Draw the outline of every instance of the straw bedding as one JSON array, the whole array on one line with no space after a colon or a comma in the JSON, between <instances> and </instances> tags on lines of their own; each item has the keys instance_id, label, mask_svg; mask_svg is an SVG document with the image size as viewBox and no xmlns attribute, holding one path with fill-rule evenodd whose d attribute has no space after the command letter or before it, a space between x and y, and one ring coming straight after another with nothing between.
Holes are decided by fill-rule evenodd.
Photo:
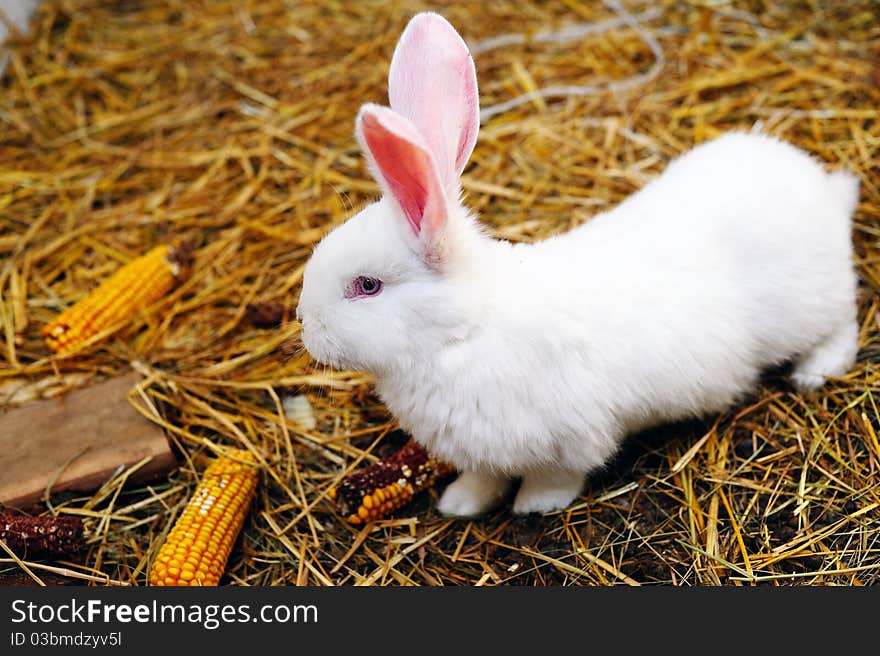
<instances>
[{"instance_id":1,"label":"straw bedding","mask_svg":"<svg viewBox=\"0 0 880 656\"><path fill-rule=\"evenodd\" d=\"M13 39L0 95L0 359L0 403L11 407L137 368L145 380L130 398L143 413L166 428L181 462L177 471L148 485L125 485L124 471L93 494L55 498L53 511L85 518L90 542L74 559L31 562L33 575L47 581L144 585L153 558L217 444L260 450L265 460L259 492L221 583L238 585L323 584L429 585L668 584L872 584L880 572L880 331L880 222L880 5L870 1L594 2L590 0L466 2L86 1L60 0L41 7L30 36ZM387 68L396 39L411 14L428 7L444 13L474 48L485 122L463 185L469 202L497 236L512 240L535 240L579 224L640 188L675 155L726 130L756 125L858 174L863 184L853 230L860 276L860 356L854 371L811 395L796 393L782 371L769 372L754 395L728 413L631 437L610 467L591 477L582 497L567 510L541 517L515 518L507 505L474 521L445 519L435 512L436 493L425 493L389 519L354 528L335 513L327 492L346 473L391 452L405 441L362 373L331 371L314 364L300 346L293 314L304 264L317 240L377 194L351 133L359 104L385 101ZM195 261L187 281L119 334L73 358L52 358L40 335L40 327L129 259L176 238L192 245ZM283 398L305 394L315 422L284 420ZM578 95L539 94L510 108L502 104L537 89L566 87ZM0 572L25 581L20 565L6 558ZM594 25L567 41L565 27Z\"/></svg>"}]
</instances>

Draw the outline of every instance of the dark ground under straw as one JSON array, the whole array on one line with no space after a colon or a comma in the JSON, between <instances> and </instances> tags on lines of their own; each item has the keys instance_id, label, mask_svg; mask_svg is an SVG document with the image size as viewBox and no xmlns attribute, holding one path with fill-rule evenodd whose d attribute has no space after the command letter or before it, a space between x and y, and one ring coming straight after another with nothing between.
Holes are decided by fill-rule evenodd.
<instances>
[{"instance_id":1,"label":"dark ground under straw","mask_svg":"<svg viewBox=\"0 0 880 656\"><path fill-rule=\"evenodd\" d=\"M610 467L592 477L582 497L567 510L543 517L515 518L506 506L474 521L444 519L435 512L436 494L427 493L386 521L354 528L335 514L326 494L345 472L392 450L404 441L363 374L316 369L296 345L298 328L288 315L269 328L247 306L291 308L297 300L303 265L317 239L377 194L351 136L356 109L365 101L384 102L387 68L396 39L412 12L430 7L443 12L472 44L505 33L532 33L618 17L612 7L590 0L435 2L49 1L37 15L33 35L14 41L7 76L0 86L0 393L7 408L138 367L146 379L132 402L168 428L182 466L166 479L136 487L115 478L93 495L60 497L55 510L87 519L89 547L69 562L34 561L33 573L52 581L145 583L152 557L190 494L213 444L260 448L268 457L257 497L222 582L232 584L514 584L872 584L880 572L880 370L880 255L880 23L878 2L625 2L633 14L660 7L642 21L644 34L625 26L566 43L515 44L479 53L476 58L483 107L553 84L597 84L593 96L530 102L486 121L464 183L469 202L499 237L534 240L587 220L642 186L679 152L722 131L762 124L764 129L860 175L863 187L854 232L860 278L860 356L853 373L808 396L795 392L782 371L770 372L755 395L725 415L632 437ZM39 336L40 327L130 258L175 238L195 246L195 266L187 282L117 336L73 358L53 359ZM314 406L318 426L310 431L282 418L279 401L286 393L306 393ZM614 93L607 82L641 76L642 84ZM5 560L0 572L24 580L20 566ZM656 69L650 38L663 50L662 68ZM67 567L65 576L53 576L37 565Z\"/></svg>"}]
</instances>

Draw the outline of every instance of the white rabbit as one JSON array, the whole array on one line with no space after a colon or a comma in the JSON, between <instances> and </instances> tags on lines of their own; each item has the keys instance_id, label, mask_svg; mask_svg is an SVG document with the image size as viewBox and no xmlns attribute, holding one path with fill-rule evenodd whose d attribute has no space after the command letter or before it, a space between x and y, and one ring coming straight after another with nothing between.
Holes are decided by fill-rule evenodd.
<instances>
[{"instance_id":1,"label":"white rabbit","mask_svg":"<svg viewBox=\"0 0 880 656\"><path fill-rule=\"evenodd\" d=\"M851 216L858 198L858 179L846 172L829 173L802 151L765 135L731 133L699 146L671 163L665 172L620 205L567 233L533 244L514 244L489 238L460 203L460 175L475 144L479 124L476 73L467 47L449 23L437 14L423 13L410 20L393 55L389 77L390 109L367 103L357 117L356 134L384 196L324 237L307 264L298 309L304 344L314 358L337 367L366 370L374 375L377 391L406 432L461 472L438 502L441 513L466 516L483 512L501 499L513 478L523 477L512 508L518 513L560 510L580 494L587 474L607 462L627 434L655 424L722 411L754 389L763 368L790 360L795 362L792 378L798 387L809 390L848 371L857 352L856 279L852 261Z\"/></svg>"}]
</instances>

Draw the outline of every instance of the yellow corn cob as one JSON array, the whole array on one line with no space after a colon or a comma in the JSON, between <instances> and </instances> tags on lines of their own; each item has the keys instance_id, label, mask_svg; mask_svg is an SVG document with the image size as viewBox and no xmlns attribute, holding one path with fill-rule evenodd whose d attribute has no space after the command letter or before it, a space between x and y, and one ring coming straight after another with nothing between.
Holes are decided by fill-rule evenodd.
<instances>
[{"instance_id":1,"label":"yellow corn cob","mask_svg":"<svg viewBox=\"0 0 880 656\"><path fill-rule=\"evenodd\" d=\"M157 301L172 288L182 271L185 258L183 249L164 245L156 248L124 265L87 296L70 307L43 328L42 334L49 347L56 353L63 354L74 350L89 338L114 327L121 327L124 321L136 315L138 311Z\"/></svg>"},{"instance_id":2,"label":"yellow corn cob","mask_svg":"<svg viewBox=\"0 0 880 656\"><path fill-rule=\"evenodd\" d=\"M219 457L206 470L192 497L166 539L152 565L150 584L154 586L216 586L222 575L236 538L242 527L257 485L258 471L256 467L246 463L254 463L256 458L248 451L235 449L228 452L231 457Z\"/></svg>"},{"instance_id":3,"label":"yellow corn cob","mask_svg":"<svg viewBox=\"0 0 880 656\"><path fill-rule=\"evenodd\" d=\"M344 478L338 487L331 490L329 496L350 523L357 524L382 518L410 502L414 494L433 485L437 479L453 472L452 466L436 459L415 441L410 440L401 449L390 456Z\"/></svg>"}]
</instances>

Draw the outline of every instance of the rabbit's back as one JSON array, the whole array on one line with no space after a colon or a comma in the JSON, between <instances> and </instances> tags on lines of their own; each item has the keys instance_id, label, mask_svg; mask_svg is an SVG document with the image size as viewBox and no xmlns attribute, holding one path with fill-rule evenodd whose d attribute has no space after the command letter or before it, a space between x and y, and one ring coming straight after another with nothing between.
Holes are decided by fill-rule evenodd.
<instances>
[{"instance_id":1,"label":"rabbit's back","mask_svg":"<svg viewBox=\"0 0 880 656\"><path fill-rule=\"evenodd\" d=\"M533 275L548 270L557 282L543 281L541 297L553 304L553 289L563 290L555 304L579 315L584 325L584 344L614 386L628 389L615 413L634 418L630 430L643 424L723 409L752 388L763 369L809 352L843 324L854 321L856 277L852 262L851 219L858 187L849 173L828 173L803 151L767 136L733 133L702 145L672 162L665 172L622 204L569 233L535 246Z\"/></svg>"}]
</instances>

